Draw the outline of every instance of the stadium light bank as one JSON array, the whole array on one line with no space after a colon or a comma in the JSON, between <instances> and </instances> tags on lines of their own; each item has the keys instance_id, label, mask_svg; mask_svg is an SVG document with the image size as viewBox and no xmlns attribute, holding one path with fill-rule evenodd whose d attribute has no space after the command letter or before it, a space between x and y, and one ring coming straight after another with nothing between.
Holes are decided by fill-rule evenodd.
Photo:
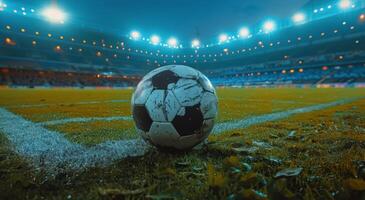
<instances>
[{"instance_id":1,"label":"stadium light bank","mask_svg":"<svg viewBox=\"0 0 365 200\"><path fill-rule=\"evenodd\" d=\"M306 19L306 18L305 14L300 12L300 13L293 14L295 15L292 17L293 22L296 24L304 23Z\"/></svg>"},{"instance_id":2,"label":"stadium light bank","mask_svg":"<svg viewBox=\"0 0 365 200\"><path fill-rule=\"evenodd\" d=\"M348 9L353 5L351 1L349 0L341 0L339 3L339 8L341 8L343 10L347 10Z\"/></svg>"},{"instance_id":3,"label":"stadium light bank","mask_svg":"<svg viewBox=\"0 0 365 200\"><path fill-rule=\"evenodd\" d=\"M276 26L275 22L271 20L266 21L263 25L263 29L266 34L270 33L275 30Z\"/></svg>"},{"instance_id":4,"label":"stadium light bank","mask_svg":"<svg viewBox=\"0 0 365 200\"><path fill-rule=\"evenodd\" d=\"M130 37L134 40L139 40L141 37L141 35L139 31L133 31L130 33Z\"/></svg>"},{"instance_id":5,"label":"stadium light bank","mask_svg":"<svg viewBox=\"0 0 365 200\"><path fill-rule=\"evenodd\" d=\"M192 42L192 48L200 48L200 41L198 39L194 39Z\"/></svg>"},{"instance_id":6,"label":"stadium light bank","mask_svg":"<svg viewBox=\"0 0 365 200\"><path fill-rule=\"evenodd\" d=\"M178 48L178 42L176 38L172 37L170 38L169 38L167 42L168 46L174 48Z\"/></svg>"},{"instance_id":7,"label":"stadium light bank","mask_svg":"<svg viewBox=\"0 0 365 200\"><path fill-rule=\"evenodd\" d=\"M0 11L3 11L6 7L7 9L7 4L2 1L0 1Z\"/></svg>"},{"instance_id":8,"label":"stadium light bank","mask_svg":"<svg viewBox=\"0 0 365 200\"><path fill-rule=\"evenodd\" d=\"M228 41L228 35L223 33L224 34L220 34L219 37L219 43L223 43Z\"/></svg>"},{"instance_id":9,"label":"stadium light bank","mask_svg":"<svg viewBox=\"0 0 365 200\"><path fill-rule=\"evenodd\" d=\"M42 14L49 22L54 23L64 24L65 21L67 17L66 13L56 6L52 6L45 8L42 12Z\"/></svg>"},{"instance_id":10,"label":"stadium light bank","mask_svg":"<svg viewBox=\"0 0 365 200\"><path fill-rule=\"evenodd\" d=\"M151 44L156 45L160 44L160 37L156 35L152 35L150 38L150 40Z\"/></svg>"},{"instance_id":11,"label":"stadium light bank","mask_svg":"<svg viewBox=\"0 0 365 200\"><path fill-rule=\"evenodd\" d=\"M248 38L250 35L250 30L246 27L244 27L240 29L239 32L239 37L244 38Z\"/></svg>"}]
</instances>

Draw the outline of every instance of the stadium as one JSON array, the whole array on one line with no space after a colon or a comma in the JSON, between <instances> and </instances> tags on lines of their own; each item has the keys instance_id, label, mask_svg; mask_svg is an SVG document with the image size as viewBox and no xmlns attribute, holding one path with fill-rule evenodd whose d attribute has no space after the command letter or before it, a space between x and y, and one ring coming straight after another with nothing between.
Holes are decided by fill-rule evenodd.
<instances>
[{"instance_id":1,"label":"stadium","mask_svg":"<svg viewBox=\"0 0 365 200\"><path fill-rule=\"evenodd\" d=\"M160 23L168 25L164 20L184 20L187 25L166 34L160 27L135 29L126 23L127 29L119 30L109 26L109 22L129 13L136 20L125 18L134 22L144 21L138 9L128 1L123 2L105 1L111 7L124 7L120 13L112 13L105 7L100 7L104 14L93 9L99 1L90 1L90 9L83 8L90 18L85 19L67 9L78 3L70 1L0 1L0 199L280 199L365 199L365 0L303 0L294 7L292 2L270 0L258 2L228 0L226 5L221 1L181 1L141 1L137 8L145 3L168 4L169 14L182 10L193 16L195 10L227 21L212 22L200 29L190 26L194 20L203 21L187 16L165 16ZM181 78L190 79L188 70L175 72L181 64L199 71L197 81L203 88L198 95L201 100L206 93L218 97L217 116L205 118L202 99L197 105L202 119L188 118L190 105L181 103L177 94L173 93L179 106L170 122L183 139L182 132L196 125L197 121L202 121L198 128L211 123L210 135L189 151L162 151L145 135L156 122L153 115L158 115L148 107L151 101L145 100L144 117L150 121L145 131L145 123L139 124L135 105L139 94L149 90L143 84L149 75L165 66ZM241 23L229 22L230 16L221 17L216 8L233 12L235 8L226 9L229 5L246 4L250 14L258 4L269 13L264 16L257 14L256 18L240 19ZM164 101L172 89L165 82L179 86L179 80L172 80L167 73L159 77L163 83L152 80L153 88L166 89ZM205 79L215 87L211 89L205 87ZM282 14L271 17L270 11ZM180 107L185 109L180 117ZM181 39L173 35L184 35ZM141 136L139 128L145 132ZM218 32L224 28L227 32ZM163 107L170 103L165 101Z\"/></svg>"}]
</instances>

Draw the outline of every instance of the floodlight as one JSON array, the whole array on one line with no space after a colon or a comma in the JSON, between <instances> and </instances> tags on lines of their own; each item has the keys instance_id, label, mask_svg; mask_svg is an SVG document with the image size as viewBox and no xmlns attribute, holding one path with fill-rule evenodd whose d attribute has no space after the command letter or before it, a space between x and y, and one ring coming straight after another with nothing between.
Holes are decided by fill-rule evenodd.
<instances>
[{"instance_id":1,"label":"floodlight","mask_svg":"<svg viewBox=\"0 0 365 200\"><path fill-rule=\"evenodd\" d=\"M64 22L66 18L66 14L60 9L55 6L51 6L43 10L42 15L47 18L46 19L52 23L64 23Z\"/></svg>"},{"instance_id":2,"label":"floodlight","mask_svg":"<svg viewBox=\"0 0 365 200\"><path fill-rule=\"evenodd\" d=\"M248 28L244 27L240 29L239 32L240 37L247 38L249 36L250 32Z\"/></svg>"},{"instance_id":3,"label":"floodlight","mask_svg":"<svg viewBox=\"0 0 365 200\"><path fill-rule=\"evenodd\" d=\"M292 18L293 22L298 23L304 22L306 18L306 16L302 13L296 13Z\"/></svg>"},{"instance_id":4,"label":"floodlight","mask_svg":"<svg viewBox=\"0 0 365 200\"><path fill-rule=\"evenodd\" d=\"M339 7L342 9L347 9L351 7L352 2L349 0L341 0L339 3Z\"/></svg>"},{"instance_id":5,"label":"floodlight","mask_svg":"<svg viewBox=\"0 0 365 200\"><path fill-rule=\"evenodd\" d=\"M177 47L178 42L176 38L172 37L168 39L168 45L171 47Z\"/></svg>"},{"instance_id":6,"label":"floodlight","mask_svg":"<svg viewBox=\"0 0 365 200\"><path fill-rule=\"evenodd\" d=\"M270 20L271 21L266 21L263 26L264 32L267 33L271 32L275 29L276 25L275 22L274 22Z\"/></svg>"},{"instance_id":7,"label":"floodlight","mask_svg":"<svg viewBox=\"0 0 365 200\"><path fill-rule=\"evenodd\" d=\"M219 42L222 43L227 41L228 39L228 38L227 34L221 34L219 37Z\"/></svg>"},{"instance_id":8,"label":"floodlight","mask_svg":"<svg viewBox=\"0 0 365 200\"><path fill-rule=\"evenodd\" d=\"M152 35L150 39L151 43L155 45L159 44L160 42L160 37L156 35Z\"/></svg>"},{"instance_id":9,"label":"floodlight","mask_svg":"<svg viewBox=\"0 0 365 200\"><path fill-rule=\"evenodd\" d=\"M200 46L200 41L198 39L194 39L192 42L192 47L195 48L199 48Z\"/></svg>"},{"instance_id":10,"label":"floodlight","mask_svg":"<svg viewBox=\"0 0 365 200\"><path fill-rule=\"evenodd\" d=\"M130 34L131 38L135 40L136 40L140 39L141 35L140 32L136 31L132 31Z\"/></svg>"}]
</instances>

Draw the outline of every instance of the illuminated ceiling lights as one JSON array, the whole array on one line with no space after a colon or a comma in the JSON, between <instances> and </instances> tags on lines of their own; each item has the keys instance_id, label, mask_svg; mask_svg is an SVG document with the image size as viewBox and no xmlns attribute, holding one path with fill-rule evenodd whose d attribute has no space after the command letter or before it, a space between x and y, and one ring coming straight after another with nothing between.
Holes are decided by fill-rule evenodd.
<instances>
[{"instance_id":1,"label":"illuminated ceiling lights","mask_svg":"<svg viewBox=\"0 0 365 200\"><path fill-rule=\"evenodd\" d=\"M130 34L131 38L134 40L138 40L142 37L141 36L140 32L136 31L132 31Z\"/></svg>"},{"instance_id":2,"label":"illuminated ceiling lights","mask_svg":"<svg viewBox=\"0 0 365 200\"><path fill-rule=\"evenodd\" d=\"M42 14L49 22L54 23L58 23L62 24L64 23L66 19L66 15L62 10L55 6L50 6L52 7L45 8L42 12Z\"/></svg>"},{"instance_id":3,"label":"illuminated ceiling lights","mask_svg":"<svg viewBox=\"0 0 365 200\"><path fill-rule=\"evenodd\" d=\"M172 37L170 38L169 38L167 42L169 47L172 47L177 48L178 42L176 38Z\"/></svg>"},{"instance_id":4,"label":"illuminated ceiling lights","mask_svg":"<svg viewBox=\"0 0 365 200\"><path fill-rule=\"evenodd\" d=\"M240 29L239 32L239 36L243 38L248 38L250 34L250 32L248 28L244 27Z\"/></svg>"},{"instance_id":5,"label":"illuminated ceiling lights","mask_svg":"<svg viewBox=\"0 0 365 200\"><path fill-rule=\"evenodd\" d=\"M339 7L344 10L347 9L348 9L352 6L352 2L349 0L341 0L339 3Z\"/></svg>"},{"instance_id":6,"label":"illuminated ceiling lights","mask_svg":"<svg viewBox=\"0 0 365 200\"><path fill-rule=\"evenodd\" d=\"M192 47L195 48L199 48L200 46L200 41L198 39L194 39L192 42Z\"/></svg>"},{"instance_id":7,"label":"illuminated ceiling lights","mask_svg":"<svg viewBox=\"0 0 365 200\"><path fill-rule=\"evenodd\" d=\"M221 34L219 37L219 43L223 43L228 41L228 37L227 34Z\"/></svg>"},{"instance_id":8,"label":"illuminated ceiling lights","mask_svg":"<svg viewBox=\"0 0 365 200\"><path fill-rule=\"evenodd\" d=\"M363 21L365 20L365 14L361 14L359 17L360 20Z\"/></svg>"},{"instance_id":9,"label":"illuminated ceiling lights","mask_svg":"<svg viewBox=\"0 0 365 200\"><path fill-rule=\"evenodd\" d=\"M160 37L156 35L152 35L150 39L150 42L154 45L158 45L160 42Z\"/></svg>"},{"instance_id":10,"label":"illuminated ceiling lights","mask_svg":"<svg viewBox=\"0 0 365 200\"><path fill-rule=\"evenodd\" d=\"M275 30L276 25L275 22L274 22L270 20L268 21L266 21L263 26L263 29L265 33L269 33Z\"/></svg>"},{"instance_id":11,"label":"illuminated ceiling lights","mask_svg":"<svg viewBox=\"0 0 365 200\"><path fill-rule=\"evenodd\" d=\"M2 11L8 6L6 4L1 1L0 2L0 11Z\"/></svg>"},{"instance_id":12,"label":"illuminated ceiling lights","mask_svg":"<svg viewBox=\"0 0 365 200\"><path fill-rule=\"evenodd\" d=\"M299 23L303 23L304 22L306 18L305 14L301 13L296 13L292 18L293 22L299 24Z\"/></svg>"}]
</instances>

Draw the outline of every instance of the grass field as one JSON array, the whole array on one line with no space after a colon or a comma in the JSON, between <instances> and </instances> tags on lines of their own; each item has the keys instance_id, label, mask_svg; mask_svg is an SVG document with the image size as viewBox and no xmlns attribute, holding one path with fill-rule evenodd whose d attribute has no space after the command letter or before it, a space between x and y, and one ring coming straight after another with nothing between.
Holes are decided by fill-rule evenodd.
<instances>
[{"instance_id":1,"label":"grass field","mask_svg":"<svg viewBox=\"0 0 365 200\"><path fill-rule=\"evenodd\" d=\"M93 167L81 170L67 170L53 176L41 169L36 169L27 158L13 152L14 146L5 134L0 134L0 198L22 199L26 198L33 199L138 199L142 198L153 199L310 199L346 199L365 198L365 98L365 89L243 89L226 88L217 90L219 101L219 113L216 124L220 124L275 113L348 99L352 101L316 110L295 114L283 119L254 124L250 126L227 130L219 134L211 135L207 144L189 152L178 154L161 153L152 148L143 156L118 160L105 167ZM133 90L100 89L13 89L1 88L0 93L0 107L22 117L27 120L64 135L69 141L90 147L104 142L139 138L134 129L134 124L130 117L130 98ZM292 169L294 173L274 178L278 171Z\"/></svg>"}]
</instances>

